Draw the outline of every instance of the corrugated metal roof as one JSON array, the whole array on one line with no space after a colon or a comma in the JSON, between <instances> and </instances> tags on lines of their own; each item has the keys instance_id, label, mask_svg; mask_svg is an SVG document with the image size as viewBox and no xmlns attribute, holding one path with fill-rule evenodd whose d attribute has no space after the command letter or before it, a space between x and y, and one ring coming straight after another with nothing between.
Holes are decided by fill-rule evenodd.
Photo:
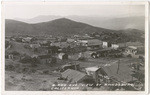
<instances>
[{"instance_id":1,"label":"corrugated metal roof","mask_svg":"<svg viewBox=\"0 0 150 95\"><path fill-rule=\"evenodd\" d=\"M89 68L85 68L86 70L91 71L96 71L100 68L98 67L87 67Z\"/></svg>"},{"instance_id":2,"label":"corrugated metal roof","mask_svg":"<svg viewBox=\"0 0 150 95\"><path fill-rule=\"evenodd\" d=\"M132 78L131 74L130 69L126 64L120 63L119 64L119 70L117 74L118 64L117 63L110 66L107 66L103 67L103 70L107 73L108 77L113 77L117 79L119 81L121 81L128 82L132 80Z\"/></svg>"},{"instance_id":3,"label":"corrugated metal roof","mask_svg":"<svg viewBox=\"0 0 150 95\"><path fill-rule=\"evenodd\" d=\"M87 75L83 73L75 70L68 69L62 73L62 77L68 78L68 79L73 81L71 82L78 82L86 76Z\"/></svg>"}]
</instances>

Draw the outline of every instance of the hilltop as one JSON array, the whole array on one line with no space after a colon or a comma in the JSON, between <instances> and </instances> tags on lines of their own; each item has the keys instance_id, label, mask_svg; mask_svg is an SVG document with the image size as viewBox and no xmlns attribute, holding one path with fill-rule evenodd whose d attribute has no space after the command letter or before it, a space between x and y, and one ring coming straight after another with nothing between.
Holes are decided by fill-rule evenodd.
<instances>
[{"instance_id":1,"label":"hilltop","mask_svg":"<svg viewBox=\"0 0 150 95\"><path fill-rule=\"evenodd\" d=\"M61 36L65 36L80 35L91 34L95 33L101 36L98 38L102 40L113 41L117 41L121 42L126 41L142 41L145 39L141 37L144 33L143 31L135 29L117 30L112 30L99 27L92 26L88 24L83 23L75 21L65 18L61 18L59 19L58 19L46 22L38 23L34 24L30 24L19 21L6 19L5 24L6 36L9 35L9 36L18 35L48 35Z\"/></svg>"}]
</instances>

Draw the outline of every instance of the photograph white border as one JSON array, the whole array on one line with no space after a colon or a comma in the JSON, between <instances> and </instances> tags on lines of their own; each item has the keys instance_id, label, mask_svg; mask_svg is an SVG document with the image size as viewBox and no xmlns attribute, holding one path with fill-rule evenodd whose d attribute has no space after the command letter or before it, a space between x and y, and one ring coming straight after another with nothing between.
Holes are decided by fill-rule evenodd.
<instances>
[{"instance_id":1,"label":"photograph white border","mask_svg":"<svg viewBox=\"0 0 150 95\"><path fill-rule=\"evenodd\" d=\"M123 94L123 95L128 93L130 95L148 95L148 86L150 86L149 81L148 73L149 69L148 67L150 67L149 62L149 58L148 60L149 54L149 35L150 35L148 30L149 28L148 24L149 18L149 4L148 2L140 1L142 2L134 1L130 1L114 2L110 2L92 1L79 1L75 2L75 1L70 2L66 1L60 2L62 1L53 2L55 1L33 2L14 2L8 1L6 2L2 2L2 15L1 23L2 21L1 28L2 28L1 35L1 67L2 71L1 86L2 89L0 90L2 91L1 94L4 95L37 95L45 94L48 95L75 95L79 94L86 95L90 95L92 94L97 95L101 94L106 95L110 94L113 95L113 94L118 95ZM4 58L5 52L5 19L4 21L5 17L4 15L5 11L5 4L35 4L39 5L44 4L48 5L59 4L71 4L69 3L78 4L76 5L83 4L89 4L108 5L145 5L145 91L6 91L4 90L5 84L5 64L5 56Z\"/></svg>"}]
</instances>

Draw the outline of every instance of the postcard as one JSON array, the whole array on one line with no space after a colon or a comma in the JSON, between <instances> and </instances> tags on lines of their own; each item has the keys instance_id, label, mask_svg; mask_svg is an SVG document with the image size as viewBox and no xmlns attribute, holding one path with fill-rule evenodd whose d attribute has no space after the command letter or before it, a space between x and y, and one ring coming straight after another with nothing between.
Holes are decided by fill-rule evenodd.
<instances>
[{"instance_id":1,"label":"postcard","mask_svg":"<svg viewBox=\"0 0 150 95\"><path fill-rule=\"evenodd\" d=\"M78 2L2 2L2 56L2 95L25 95L49 94L47 95L65 94L69 95L78 93L86 95L105 93L117 93L124 94L128 93L133 94L148 95L148 89L148 40L149 35L148 26L148 2L100 2L93 1L84 2L86 1Z\"/></svg>"}]
</instances>

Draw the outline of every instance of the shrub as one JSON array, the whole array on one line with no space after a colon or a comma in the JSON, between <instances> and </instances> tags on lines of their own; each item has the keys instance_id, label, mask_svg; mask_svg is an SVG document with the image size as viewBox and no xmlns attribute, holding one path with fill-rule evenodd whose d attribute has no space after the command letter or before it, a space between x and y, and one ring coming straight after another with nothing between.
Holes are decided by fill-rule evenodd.
<instances>
[{"instance_id":1,"label":"shrub","mask_svg":"<svg viewBox=\"0 0 150 95\"><path fill-rule=\"evenodd\" d=\"M29 73L35 73L37 71L34 69L30 69Z\"/></svg>"},{"instance_id":2,"label":"shrub","mask_svg":"<svg viewBox=\"0 0 150 95\"><path fill-rule=\"evenodd\" d=\"M15 72L20 73L22 73L22 69L21 68L17 68L16 70L15 68Z\"/></svg>"},{"instance_id":3,"label":"shrub","mask_svg":"<svg viewBox=\"0 0 150 95\"><path fill-rule=\"evenodd\" d=\"M11 54L16 55L20 55L20 53L16 51L12 51Z\"/></svg>"},{"instance_id":4,"label":"shrub","mask_svg":"<svg viewBox=\"0 0 150 95\"><path fill-rule=\"evenodd\" d=\"M28 73L29 72L29 68L23 68L22 71L22 73Z\"/></svg>"},{"instance_id":5,"label":"shrub","mask_svg":"<svg viewBox=\"0 0 150 95\"><path fill-rule=\"evenodd\" d=\"M14 66L10 64L11 65L6 65L5 70L10 71L15 71L15 66Z\"/></svg>"},{"instance_id":6,"label":"shrub","mask_svg":"<svg viewBox=\"0 0 150 95\"><path fill-rule=\"evenodd\" d=\"M32 62L32 58L28 56L26 56L19 61L22 63L28 63Z\"/></svg>"},{"instance_id":7,"label":"shrub","mask_svg":"<svg viewBox=\"0 0 150 95\"><path fill-rule=\"evenodd\" d=\"M49 74L49 70L45 70L44 69L43 74Z\"/></svg>"}]
</instances>

